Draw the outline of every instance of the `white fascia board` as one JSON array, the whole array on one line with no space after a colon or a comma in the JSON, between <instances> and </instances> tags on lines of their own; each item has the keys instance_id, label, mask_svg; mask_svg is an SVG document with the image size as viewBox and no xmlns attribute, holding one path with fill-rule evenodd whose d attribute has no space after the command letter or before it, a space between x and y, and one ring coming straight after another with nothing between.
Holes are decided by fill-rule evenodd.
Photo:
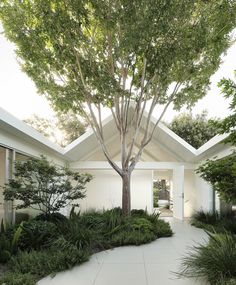
<instances>
[{"instance_id":1,"label":"white fascia board","mask_svg":"<svg viewBox=\"0 0 236 285\"><path fill-rule=\"evenodd\" d=\"M50 141L44 136L33 128L28 125L15 117L0 107L0 122L2 121L3 123L7 125L7 127L15 129L20 132L24 135L28 136L33 139L47 147L53 150L59 154L63 154L63 148L56 144Z\"/></svg>"},{"instance_id":2,"label":"white fascia board","mask_svg":"<svg viewBox=\"0 0 236 285\"><path fill-rule=\"evenodd\" d=\"M196 165L191 163L173 162L138 162L135 168L135 170L145 170L166 169L175 169L175 168L180 166L184 166L185 169L195 169ZM113 169L107 161L79 161L81 162L76 162L70 163L70 167L73 169L92 170L93 170ZM121 167L121 161L120 163L119 161L115 163L120 167Z\"/></svg>"},{"instance_id":3,"label":"white fascia board","mask_svg":"<svg viewBox=\"0 0 236 285\"><path fill-rule=\"evenodd\" d=\"M206 152L213 147L218 144L223 142L223 141L228 135L229 134L225 134L221 135L217 135L215 136L199 148L198 148L196 152L196 156L199 156L205 152Z\"/></svg>"},{"instance_id":4,"label":"white fascia board","mask_svg":"<svg viewBox=\"0 0 236 285\"><path fill-rule=\"evenodd\" d=\"M176 141L190 152L194 155L196 155L196 152L197 150L183 139L180 137L170 129L164 124L161 121L158 125L160 129L161 129Z\"/></svg>"}]
</instances>

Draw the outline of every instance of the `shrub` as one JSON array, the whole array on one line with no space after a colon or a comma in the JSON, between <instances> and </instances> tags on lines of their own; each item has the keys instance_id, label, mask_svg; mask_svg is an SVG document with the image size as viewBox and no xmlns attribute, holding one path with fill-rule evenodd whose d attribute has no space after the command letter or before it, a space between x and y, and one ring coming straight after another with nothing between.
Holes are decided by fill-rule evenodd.
<instances>
[{"instance_id":1,"label":"shrub","mask_svg":"<svg viewBox=\"0 0 236 285\"><path fill-rule=\"evenodd\" d=\"M63 222L67 221L67 217L62 214L58 212L54 212L56 213L52 213L47 215L44 213L40 214L35 217L35 220L40 221L45 221L57 224Z\"/></svg>"},{"instance_id":2,"label":"shrub","mask_svg":"<svg viewBox=\"0 0 236 285\"><path fill-rule=\"evenodd\" d=\"M37 280L50 274L65 270L70 268L80 263L88 260L88 253L85 251L79 251L73 244L69 243L62 238L59 238L50 249L38 251L33 250L29 252L25 251L20 252L15 256L12 257L9 263L11 270L18 273L25 274L29 273L33 275Z\"/></svg>"},{"instance_id":3,"label":"shrub","mask_svg":"<svg viewBox=\"0 0 236 285\"><path fill-rule=\"evenodd\" d=\"M20 212L16 212L15 215L15 224L18 225L25 221L28 221L29 219L29 215L28 213Z\"/></svg>"},{"instance_id":4,"label":"shrub","mask_svg":"<svg viewBox=\"0 0 236 285\"><path fill-rule=\"evenodd\" d=\"M70 220L62 225L61 229L60 229L63 236L67 241L75 245L78 249L83 250L81 249L88 248L86 249L92 248L98 237L96 233L89 228L84 225L78 220L79 221L74 220Z\"/></svg>"},{"instance_id":5,"label":"shrub","mask_svg":"<svg viewBox=\"0 0 236 285\"><path fill-rule=\"evenodd\" d=\"M236 238L232 233L216 234L208 233L210 238L209 243L205 245L201 245L194 246L188 254L183 260L181 266L180 276L191 277L196 277L194 278L202 277L206 279L210 284L215 284L219 285L226 284L235 284L231 283L236 279Z\"/></svg>"},{"instance_id":6,"label":"shrub","mask_svg":"<svg viewBox=\"0 0 236 285\"><path fill-rule=\"evenodd\" d=\"M207 181L212 185L214 190L218 193L221 199L228 203L236 203L236 166L235 168L236 162L236 151L230 155L216 160L208 160L198 167L197 172L201 177Z\"/></svg>"},{"instance_id":7,"label":"shrub","mask_svg":"<svg viewBox=\"0 0 236 285\"><path fill-rule=\"evenodd\" d=\"M0 263L5 263L10 259L12 255L16 253L18 249L18 245L19 239L22 233L22 229L21 226L22 225L18 226L16 230L12 236L9 235L9 236L6 234L9 234L8 230L6 229L2 226L2 229L0 235Z\"/></svg>"},{"instance_id":8,"label":"shrub","mask_svg":"<svg viewBox=\"0 0 236 285\"><path fill-rule=\"evenodd\" d=\"M8 272L1 278L0 279L0 284L11 285L35 285L37 281L36 278L32 274L28 273L22 274L23 273L13 272Z\"/></svg>"},{"instance_id":9,"label":"shrub","mask_svg":"<svg viewBox=\"0 0 236 285\"><path fill-rule=\"evenodd\" d=\"M22 233L19 240L19 247L22 249L39 249L47 247L49 247L51 242L58 236L58 230L56 225L50 222L44 221L30 220L32 221L26 222L22 225Z\"/></svg>"},{"instance_id":10,"label":"shrub","mask_svg":"<svg viewBox=\"0 0 236 285\"><path fill-rule=\"evenodd\" d=\"M154 224L154 232L156 236L156 238L167 237L169 237L173 235L173 233L169 224L170 223L167 223L163 220L156 220L156 222Z\"/></svg>"},{"instance_id":11,"label":"shrub","mask_svg":"<svg viewBox=\"0 0 236 285\"><path fill-rule=\"evenodd\" d=\"M3 195L4 193L4 200L18 200L22 202L16 205L16 209L22 209L30 207L44 212L46 215L57 212L62 208L66 207L69 203L85 197L85 186L93 177L89 174L81 174L77 172L72 172L67 168L58 166L50 162L43 156L39 159L31 158L26 161L17 161L15 164L15 169L14 178L9 180L8 184L5 185Z\"/></svg>"},{"instance_id":12,"label":"shrub","mask_svg":"<svg viewBox=\"0 0 236 285\"><path fill-rule=\"evenodd\" d=\"M233 233L236 234L236 219L233 212L222 215L221 214L220 216L218 212L210 212L198 211L192 216L191 220L191 224L194 226L205 229L212 232L213 231L220 232L218 233L228 231Z\"/></svg>"}]
</instances>

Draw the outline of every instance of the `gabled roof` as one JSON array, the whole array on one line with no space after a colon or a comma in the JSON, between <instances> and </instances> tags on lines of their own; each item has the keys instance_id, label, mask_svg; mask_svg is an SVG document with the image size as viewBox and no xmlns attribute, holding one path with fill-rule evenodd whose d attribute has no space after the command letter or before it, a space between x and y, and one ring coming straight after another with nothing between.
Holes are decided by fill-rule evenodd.
<instances>
[{"instance_id":1,"label":"gabled roof","mask_svg":"<svg viewBox=\"0 0 236 285\"><path fill-rule=\"evenodd\" d=\"M43 149L46 149L56 154L57 155L62 156L64 151L64 149L58 145L54 143L49 140L43 135L25 123L15 117L2 108L0 108L0 132L2 130L8 133L17 137L18 138L33 144Z\"/></svg>"},{"instance_id":2,"label":"gabled roof","mask_svg":"<svg viewBox=\"0 0 236 285\"><path fill-rule=\"evenodd\" d=\"M208 142L198 149L196 149L176 134L171 130L164 124L160 122L157 127L155 131L153 136L153 140L157 142L181 161L188 162L197 162L204 157L217 151L226 147L222 144L220 144L225 138L228 135L218 135L213 138ZM100 147L98 142L92 130L90 128L86 133L70 144L65 148L64 153L73 161L86 160L85 158L89 156L89 154L93 152ZM112 115L111 115L103 121L103 125L105 137L107 142L112 141L117 135L117 130ZM155 124L157 120L153 115L151 118L151 123ZM144 117L148 118L147 112L144 112Z\"/></svg>"},{"instance_id":3,"label":"gabled roof","mask_svg":"<svg viewBox=\"0 0 236 285\"><path fill-rule=\"evenodd\" d=\"M49 150L59 157L63 158L67 161L76 161L83 160L91 153L100 147L95 135L91 129L88 129L86 133L81 136L70 144L64 148L50 141L41 134L0 107L0 132L2 130L12 134L23 140L40 147L40 148ZM153 140L170 152L181 161L186 162L196 162L225 148L225 145L220 143L225 139L226 135L217 135L197 150L177 135L162 123L159 123L153 135ZM112 141L117 135L117 130L112 115L103 120L104 135L107 142ZM157 118L153 117L151 119L151 123L155 124ZM147 118L147 113L144 113L144 118Z\"/></svg>"}]
</instances>

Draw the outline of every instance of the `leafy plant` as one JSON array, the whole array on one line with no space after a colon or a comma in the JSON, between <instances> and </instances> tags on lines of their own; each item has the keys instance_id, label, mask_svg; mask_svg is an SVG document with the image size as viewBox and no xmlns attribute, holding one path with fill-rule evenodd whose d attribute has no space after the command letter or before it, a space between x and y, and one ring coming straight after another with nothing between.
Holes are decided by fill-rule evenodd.
<instances>
[{"instance_id":1,"label":"leafy plant","mask_svg":"<svg viewBox=\"0 0 236 285\"><path fill-rule=\"evenodd\" d=\"M17 254L16 253L18 249L18 244L20 237L22 233L22 223L16 230L13 235L11 239L6 235L6 230L2 225L0 236L0 263L5 263L10 259L13 254Z\"/></svg>"},{"instance_id":2,"label":"leafy plant","mask_svg":"<svg viewBox=\"0 0 236 285\"><path fill-rule=\"evenodd\" d=\"M41 211L47 215L57 212L62 208L65 207L70 203L75 200L81 199L85 197L85 186L93 177L89 174L81 174L77 172L73 172L66 168L57 166L55 164L51 163L42 155L41 159L37 159L31 158L23 162L17 161L15 165L15 177L9 181L4 188L4 192L3 192L5 200L19 200L22 202L16 205L16 209L28 208L29 207Z\"/></svg>"},{"instance_id":3,"label":"leafy plant","mask_svg":"<svg viewBox=\"0 0 236 285\"><path fill-rule=\"evenodd\" d=\"M43 213L36 216L34 220L39 221L45 221L57 224L59 223L63 223L63 222L67 221L67 217L62 214L57 212L58 213L47 214L49 215L47 215Z\"/></svg>"},{"instance_id":4,"label":"leafy plant","mask_svg":"<svg viewBox=\"0 0 236 285\"><path fill-rule=\"evenodd\" d=\"M30 273L24 273L24 274L16 272L9 272L5 274L4 275L1 279L0 277L0 284L11 285L35 285L37 281L37 280L34 275L33 275Z\"/></svg>"},{"instance_id":5,"label":"leafy plant","mask_svg":"<svg viewBox=\"0 0 236 285\"><path fill-rule=\"evenodd\" d=\"M221 215L217 212L210 212L198 211L193 215L191 219L191 223L192 225L197 227L206 229L207 231L223 233L223 232L228 231L232 233L236 234L236 218L233 212L231 213L225 214L221 214Z\"/></svg>"},{"instance_id":6,"label":"leafy plant","mask_svg":"<svg viewBox=\"0 0 236 285\"><path fill-rule=\"evenodd\" d=\"M233 284L236 280L236 236L230 233L216 234L208 233L210 239L208 244L201 244L193 247L191 251L188 254L183 260L181 265L180 270L179 276L190 277L198 278L201 277L205 278L211 285Z\"/></svg>"},{"instance_id":7,"label":"leafy plant","mask_svg":"<svg viewBox=\"0 0 236 285\"><path fill-rule=\"evenodd\" d=\"M15 217L15 224L19 225L20 224L25 221L28 221L30 217L28 213L21 212L17 212L16 210Z\"/></svg>"},{"instance_id":8,"label":"leafy plant","mask_svg":"<svg viewBox=\"0 0 236 285\"><path fill-rule=\"evenodd\" d=\"M47 247L49 247L51 242L57 238L58 234L58 229L56 225L50 222L44 221L40 221L32 220L28 222L26 222L21 226L22 228L22 233L19 240L19 248L29 250L34 249L39 249Z\"/></svg>"},{"instance_id":9,"label":"leafy plant","mask_svg":"<svg viewBox=\"0 0 236 285\"><path fill-rule=\"evenodd\" d=\"M223 200L229 203L236 203L236 153L223 158L215 160L208 160L204 163L198 167L197 172L202 178L211 183L214 189L219 195Z\"/></svg>"},{"instance_id":10,"label":"leafy plant","mask_svg":"<svg viewBox=\"0 0 236 285\"><path fill-rule=\"evenodd\" d=\"M50 249L38 251L32 251L28 252L26 251L20 252L15 256L12 257L9 263L10 268L14 272L24 274L32 274L37 280L50 274L65 270L70 268L80 263L88 260L88 253L84 251L79 251L76 246L67 242L62 238L55 242L54 244Z\"/></svg>"},{"instance_id":11,"label":"leafy plant","mask_svg":"<svg viewBox=\"0 0 236 285\"><path fill-rule=\"evenodd\" d=\"M224 78L219 82L218 86L220 87L223 94L226 99L230 99L231 101L229 107L230 111L231 111L230 115L224 118L223 120L219 121L213 121L212 124L217 128L219 133L224 134L228 134L228 137L226 138L224 142L226 143L230 143L234 145L236 145L236 128L235 130L236 124L236 81L232 79L228 79ZM236 79L236 69L234 72Z\"/></svg>"},{"instance_id":12,"label":"leafy plant","mask_svg":"<svg viewBox=\"0 0 236 285\"><path fill-rule=\"evenodd\" d=\"M208 120L207 117L207 113L208 112L204 111L200 114L195 116L195 117L190 113L185 113L181 114L174 118L170 124L168 126L170 129L178 135L195 148L198 148L208 141L218 133L218 128L211 124L212 120Z\"/></svg>"}]
</instances>

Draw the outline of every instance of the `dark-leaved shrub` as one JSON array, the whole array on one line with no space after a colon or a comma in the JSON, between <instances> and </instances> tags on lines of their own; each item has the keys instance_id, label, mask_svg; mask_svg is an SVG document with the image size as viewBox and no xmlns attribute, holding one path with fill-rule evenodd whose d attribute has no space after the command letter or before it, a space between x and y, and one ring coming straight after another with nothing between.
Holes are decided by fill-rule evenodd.
<instances>
[{"instance_id":1,"label":"dark-leaved shrub","mask_svg":"<svg viewBox=\"0 0 236 285\"><path fill-rule=\"evenodd\" d=\"M58 230L56 225L50 222L44 221L30 220L32 221L26 222L22 225L22 232L19 241L19 246L21 250L39 249L49 247L51 242L57 238L58 234Z\"/></svg>"},{"instance_id":2,"label":"dark-leaved shrub","mask_svg":"<svg viewBox=\"0 0 236 285\"><path fill-rule=\"evenodd\" d=\"M233 212L220 215L218 212L210 212L198 211L192 216L191 220L191 224L196 227L206 229L207 231L223 233L226 231L236 234L236 218Z\"/></svg>"},{"instance_id":3,"label":"dark-leaved shrub","mask_svg":"<svg viewBox=\"0 0 236 285\"><path fill-rule=\"evenodd\" d=\"M54 223L56 224L65 222L67 219L67 217L62 214L58 212L54 212L56 213L47 214L47 215L44 213L40 214L35 217L35 220L40 221L45 221L49 222Z\"/></svg>"}]
</instances>

